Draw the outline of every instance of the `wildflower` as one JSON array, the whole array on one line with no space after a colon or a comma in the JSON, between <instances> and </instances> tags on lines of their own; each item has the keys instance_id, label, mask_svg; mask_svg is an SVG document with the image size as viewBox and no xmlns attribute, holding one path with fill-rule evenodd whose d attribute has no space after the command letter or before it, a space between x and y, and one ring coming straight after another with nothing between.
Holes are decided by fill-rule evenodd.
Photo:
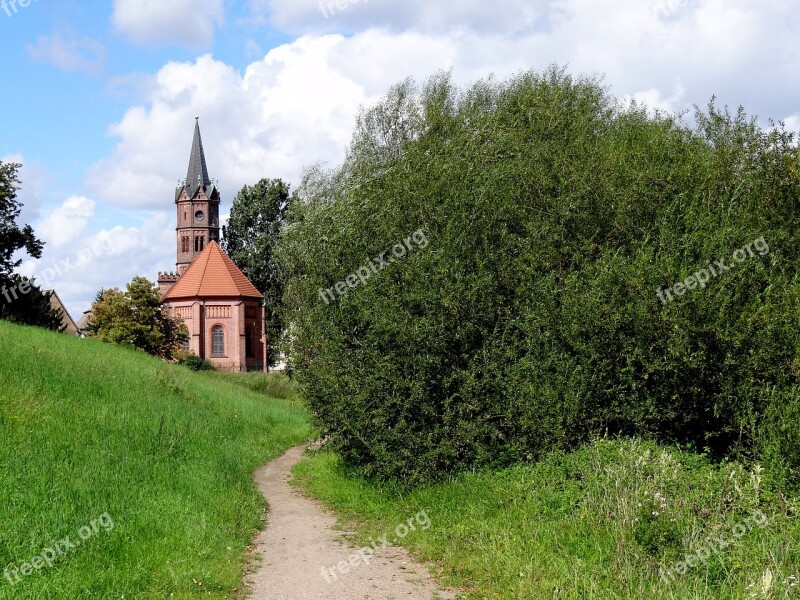
<instances>
[{"instance_id":1,"label":"wildflower","mask_svg":"<svg viewBox=\"0 0 800 600\"><path fill-rule=\"evenodd\" d=\"M682 507L686 504L685 503L684 499L680 499L679 502L679 506Z\"/></svg>"},{"instance_id":2,"label":"wildflower","mask_svg":"<svg viewBox=\"0 0 800 600\"><path fill-rule=\"evenodd\" d=\"M701 516L704 517L706 517L708 514L708 510L704 508L703 508L701 512Z\"/></svg>"}]
</instances>

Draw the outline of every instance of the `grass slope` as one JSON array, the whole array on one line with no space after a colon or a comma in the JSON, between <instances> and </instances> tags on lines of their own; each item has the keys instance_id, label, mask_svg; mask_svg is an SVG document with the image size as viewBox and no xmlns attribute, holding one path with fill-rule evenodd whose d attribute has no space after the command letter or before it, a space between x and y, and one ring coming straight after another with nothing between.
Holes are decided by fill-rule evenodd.
<instances>
[{"instance_id":1,"label":"grass slope","mask_svg":"<svg viewBox=\"0 0 800 600\"><path fill-rule=\"evenodd\" d=\"M212 373L193 373L184 368L161 363L141 353L39 330L14 326L0 321L0 481L0 569L19 568L68 535L74 542L91 531L80 545L28 576L0 576L0 598L228 598L240 587L247 546L259 525L264 506L252 480L252 470L308 436L306 412L294 402L267 398Z\"/></svg>"},{"instance_id":2,"label":"grass slope","mask_svg":"<svg viewBox=\"0 0 800 600\"><path fill-rule=\"evenodd\" d=\"M466 587L465 597L479 599L707 599L800 598L800 499L765 490L766 474L757 468L749 471L734 463L710 464L705 457L636 440L600 441L569 454L556 453L535 464L521 465L501 472L464 474L446 483L426 486L407 493L348 475L335 454L323 450L294 468L297 481L313 496L332 506L358 532L357 545L386 534L422 557L438 565L440 578L447 584ZM419 528L400 539L405 530L396 527L424 510L432 527Z\"/></svg>"}]
</instances>

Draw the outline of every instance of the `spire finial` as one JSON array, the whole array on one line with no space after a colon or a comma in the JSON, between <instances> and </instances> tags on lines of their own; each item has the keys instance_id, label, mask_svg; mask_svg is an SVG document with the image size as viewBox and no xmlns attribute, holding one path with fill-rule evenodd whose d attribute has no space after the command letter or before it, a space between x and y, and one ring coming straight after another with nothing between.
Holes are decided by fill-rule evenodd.
<instances>
[{"instance_id":1,"label":"spire finial","mask_svg":"<svg viewBox=\"0 0 800 600\"><path fill-rule=\"evenodd\" d=\"M195 115L195 120L199 122L199 115Z\"/></svg>"}]
</instances>

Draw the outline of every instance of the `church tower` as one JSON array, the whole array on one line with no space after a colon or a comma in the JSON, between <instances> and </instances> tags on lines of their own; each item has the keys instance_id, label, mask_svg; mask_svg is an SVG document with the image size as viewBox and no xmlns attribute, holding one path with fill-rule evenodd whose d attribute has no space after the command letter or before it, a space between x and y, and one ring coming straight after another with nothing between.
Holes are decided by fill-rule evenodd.
<instances>
[{"instance_id":1,"label":"church tower","mask_svg":"<svg viewBox=\"0 0 800 600\"><path fill-rule=\"evenodd\" d=\"M175 200L177 211L177 224L176 233L177 255L176 267L178 275L182 275L193 261L211 241L219 242L220 236L219 217L220 195L217 181L210 179L207 168L199 125L199 117L196 117L194 136L186 179L179 181L176 191Z\"/></svg>"},{"instance_id":2,"label":"church tower","mask_svg":"<svg viewBox=\"0 0 800 600\"><path fill-rule=\"evenodd\" d=\"M179 180L175 193L176 215L176 273L159 273L158 284L162 294L166 294L210 242L220 240L219 214L220 198L218 182L209 178L199 125L199 117L195 117L196 122L186 179Z\"/></svg>"}]
</instances>

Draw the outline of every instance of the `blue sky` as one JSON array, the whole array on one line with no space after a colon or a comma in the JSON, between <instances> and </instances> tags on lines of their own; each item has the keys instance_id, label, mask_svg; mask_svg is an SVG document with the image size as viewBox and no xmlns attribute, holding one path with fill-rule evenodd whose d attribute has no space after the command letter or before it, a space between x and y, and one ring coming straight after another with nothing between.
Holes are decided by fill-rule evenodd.
<instances>
[{"instance_id":1,"label":"blue sky","mask_svg":"<svg viewBox=\"0 0 800 600\"><path fill-rule=\"evenodd\" d=\"M47 244L42 261L26 260L21 271L58 290L74 317L80 317L99 288L121 286L138 274L154 279L158 271L174 269L174 184L185 175L195 113L199 113L211 177L220 179L225 214L237 189L266 175L298 183L304 168L320 161L333 166L342 160L358 109L377 100L391 85L412 75L419 82L440 69L451 69L455 80L463 84L494 74L500 78L524 69L566 64L574 74L602 74L616 96L674 112L705 102L714 94L731 106L742 104L765 124L768 118L785 121L791 130L800 129L800 16L791 1L754 3L750 0L542 0L438 0L275 0L30 0L28 6L0 3L0 46L4 76L0 104L0 160L22 162L24 218Z\"/></svg>"}]
</instances>

